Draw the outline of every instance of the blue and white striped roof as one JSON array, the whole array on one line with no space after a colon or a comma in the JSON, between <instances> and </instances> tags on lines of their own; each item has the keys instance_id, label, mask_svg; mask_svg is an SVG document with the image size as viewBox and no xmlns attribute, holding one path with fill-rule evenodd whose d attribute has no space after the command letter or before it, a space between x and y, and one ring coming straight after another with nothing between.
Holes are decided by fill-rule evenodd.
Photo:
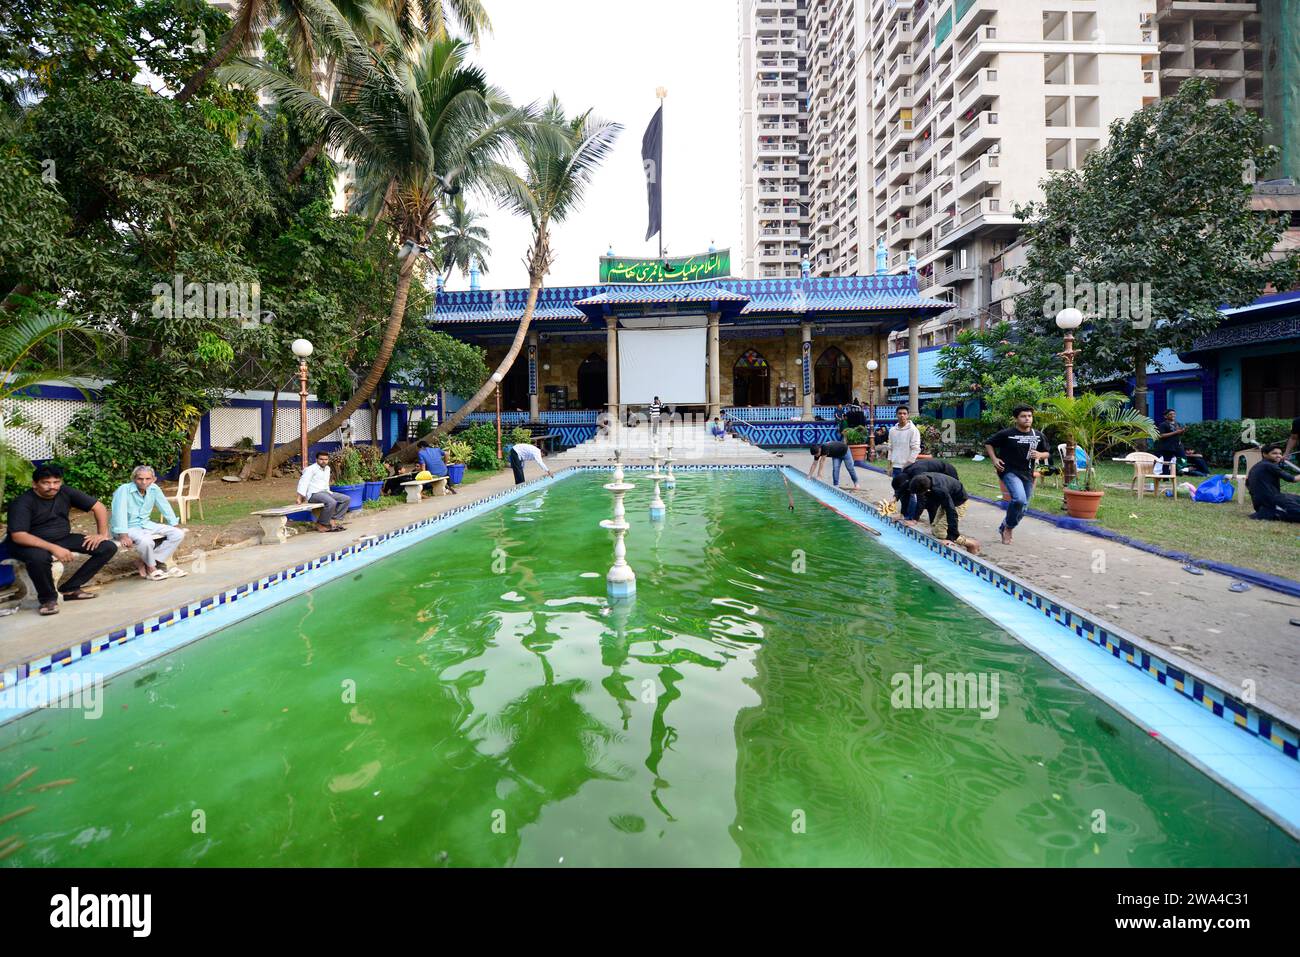
<instances>
[{"instance_id":1,"label":"blue and white striped roof","mask_svg":"<svg viewBox=\"0 0 1300 957\"><path fill-rule=\"evenodd\" d=\"M651 284L606 284L544 288L540 290L533 320L543 323L586 324L603 316L629 314L642 315L658 306L680 313L715 311L747 321L762 319L790 322L864 318L864 314L877 314L881 320L892 319L905 325L908 318L927 318L953 307L948 302L920 297L913 274L773 279L715 279L692 282ZM524 315L529 290L525 289L438 292L429 321L432 325L514 323Z\"/></svg>"}]
</instances>

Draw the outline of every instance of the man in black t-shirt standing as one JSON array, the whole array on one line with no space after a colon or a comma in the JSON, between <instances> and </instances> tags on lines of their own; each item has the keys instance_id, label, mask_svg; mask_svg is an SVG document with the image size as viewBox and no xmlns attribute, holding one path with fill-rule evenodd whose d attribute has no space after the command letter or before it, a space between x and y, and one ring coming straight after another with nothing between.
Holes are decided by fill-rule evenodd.
<instances>
[{"instance_id":1,"label":"man in black t-shirt standing","mask_svg":"<svg viewBox=\"0 0 1300 957\"><path fill-rule=\"evenodd\" d=\"M34 469L32 488L15 499L9 508L7 541L11 555L24 563L36 589L41 615L58 614L58 595L69 601L94 599L96 595L81 589L116 553L117 547L110 534L108 510L96 499L74 488L64 487L62 469L47 465ZM63 586L56 591L52 565L56 560L65 564L71 563L74 551L90 556ZM98 529L94 535L86 536L72 533L69 518L71 508L93 513L96 519Z\"/></svg>"},{"instance_id":2,"label":"man in black t-shirt standing","mask_svg":"<svg viewBox=\"0 0 1300 957\"><path fill-rule=\"evenodd\" d=\"M1004 522L999 528L1002 544L1012 545L1012 533L1020 521L1032 495L1034 482L1033 463L1049 459L1048 445L1041 432L1033 429L1033 408L1026 405L1019 405L1013 411L1016 423L1014 427L1001 430L985 440L985 452L992 461L1011 499Z\"/></svg>"}]
</instances>

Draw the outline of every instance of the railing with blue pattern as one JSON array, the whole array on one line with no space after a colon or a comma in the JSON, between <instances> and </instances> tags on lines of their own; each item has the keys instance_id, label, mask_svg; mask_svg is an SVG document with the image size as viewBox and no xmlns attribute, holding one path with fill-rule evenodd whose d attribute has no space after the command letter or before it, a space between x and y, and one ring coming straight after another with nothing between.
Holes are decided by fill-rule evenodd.
<instances>
[{"instance_id":1,"label":"railing with blue pattern","mask_svg":"<svg viewBox=\"0 0 1300 957\"><path fill-rule=\"evenodd\" d=\"M557 410L539 412L539 422L548 425L582 425L595 426L598 421L599 411L593 410ZM510 426L526 424L530 418L529 413L520 411L501 412L501 424ZM475 423L486 422L494 423L496 419L496 412L475 412L466 417L466 421Z\"/></svg>"},{"instance_id":2,"label":"railing with blue pattern","mask_svg":"<svg viewBox=\"0 0 1300 957\"><path fill-rule=\"evenodd\" d=\"M787 406L783 407L731 407L722 409L725 415L749 423L782 422L791 422L800 420L802 415L801 407ZM877 405L875 411L876 422L891 422L895 421L897 405ZM814 406L813 412L816 418L833 422L836 406Z\"/></svg>"}]
</instances>

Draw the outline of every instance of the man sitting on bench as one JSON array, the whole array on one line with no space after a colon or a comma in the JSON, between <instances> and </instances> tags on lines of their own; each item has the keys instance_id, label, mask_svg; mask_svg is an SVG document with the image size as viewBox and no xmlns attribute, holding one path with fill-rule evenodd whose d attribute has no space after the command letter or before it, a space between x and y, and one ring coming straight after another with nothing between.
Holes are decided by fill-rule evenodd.
<instances>
[{"instance_id":1,"label":"man sitting on bench","mask_svg":"<svg viewBox=\"0 0 1300 957\"><path fill-rule=\"evenodd\" d=\"M187 531L177 527L179 519L156 482L156 474L150 466L140 465L133 470L131 480L119 486L112 497L111 514L111 531L120 545L137 550L137 570L142 578L157 581L173 577L185 577L186 572L178 566L167 568L165 563L180 545ZM167 524L151 521L155 508L160 512ZM155 547L155 536L162 536L163 541Z\"/></svg>"},{"instance_id":2,"label":"man sitting on bench","mask_svg":"<svg viewBox=\"0 0 1300 957\"><path fill-rule=\"evenodd\" d=\"M96 595L81 589L118 551L110 535L108 510L96 499L79 490L63 486L63 469L52 465L41 465L33 471L32 488L18 496L10 505L8 516L8 546L13 557L23 562L36 590L41 615L57 615L59 593L67 601L95 599ZM57 592L53 576L53 562L70 563L76 551L90 556ZM97 532L88 536L72 533L68 517L72 507L95 515Z\"/></svg>"},{"instance_id":3,"label":"man sitting on bench","mask_svg":"<svg viewBox=\"0 0 1300 957\"><path fill-rule=\"evenodd\" d=\"M305 468L298 484L296 499L297 503L317 502L323 505L316 518L317 530L321 532L342 532L344 528L335 521L346 514L350 506L350 496L330 490L330 457L328 452L320 451L316 454L315 463Z\"/></svg>"}]
</instances>

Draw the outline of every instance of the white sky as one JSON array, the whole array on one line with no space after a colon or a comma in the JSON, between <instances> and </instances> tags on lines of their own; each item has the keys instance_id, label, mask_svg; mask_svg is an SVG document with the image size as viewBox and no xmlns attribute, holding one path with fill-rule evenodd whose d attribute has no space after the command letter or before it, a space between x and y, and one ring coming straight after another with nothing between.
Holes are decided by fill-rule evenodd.
<instances>
[{"instance_id":1,"label":"white sky","mask_svg":"<svg viewBox=\"0 0 1300 957\"><path fill-rule=\"evenodd\" d=\"M732 250L733 271L739 268L740 203L738 14L736 0L657 0L647 4L622 0L484 0L495 29L475 57L491 81L518 103L542 101L555 91L570 115L591 107L602 117L625 125L611 156L594 176L581 211L552 231L555 262L545 284L553 286L597 283L599 259L611 245L619 256L658 255L658 239L646 242L647 202L640 156L641 137L657 106L656 87L666 86L664 165L664 235L668 255L686 255L706 251L711 242ZM528 285L523 261L532 232L528 221L493 208L486 211L492 254L483 288L514 288ZM468 289L468 279L455 273L447 288Z\"/></svg>"}]
</instances>

